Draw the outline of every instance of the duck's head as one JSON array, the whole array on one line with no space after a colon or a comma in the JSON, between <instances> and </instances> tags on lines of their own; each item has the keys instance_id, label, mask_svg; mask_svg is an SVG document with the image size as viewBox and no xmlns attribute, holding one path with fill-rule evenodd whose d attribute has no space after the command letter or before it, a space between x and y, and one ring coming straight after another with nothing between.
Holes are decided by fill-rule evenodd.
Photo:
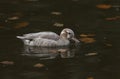
<instances>
[{"instance_id":1,"label":"duck's head","mask_svg":"<svg viewBox=\"0 0 120 79\"><path fill-rule=\"evenodd\" d=\"M79 40L75 38L75 34L74 33L71 29L67 28L66 28L64 29L63 29L60 35L60 37L71 40L76 41L74 42L79 43L80 41Z\"/></svg>"}]
</instances>

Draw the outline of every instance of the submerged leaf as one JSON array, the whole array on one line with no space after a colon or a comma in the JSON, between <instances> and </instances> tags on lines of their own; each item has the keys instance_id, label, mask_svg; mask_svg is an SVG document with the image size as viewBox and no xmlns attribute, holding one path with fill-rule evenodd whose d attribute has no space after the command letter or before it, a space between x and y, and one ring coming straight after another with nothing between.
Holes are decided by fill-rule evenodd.
<instances>
[{"instance_id":1,"label":"submerged leaf","mask_svg":"<svg viewBox=\"0 0 120 79\"><path fill-rule=\"evenodd\" d=\"M26 27L30 24L27 22L19 22L21 23L17 23L16 26L14 26L15 29L24 28L22 27Z\"/></svg>"}]
</instances>

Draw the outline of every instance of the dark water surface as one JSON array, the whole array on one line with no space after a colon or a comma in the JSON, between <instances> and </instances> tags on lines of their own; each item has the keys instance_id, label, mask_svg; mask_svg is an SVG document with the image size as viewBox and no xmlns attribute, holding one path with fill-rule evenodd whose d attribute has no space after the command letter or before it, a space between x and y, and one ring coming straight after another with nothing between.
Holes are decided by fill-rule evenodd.
<instances>
[{"instance_id":1,"label":"dark water surface","mask_svg":"<svg viewBox=\"0 0 120 79\"><path fill-rule=\"evenodd\" d=\"M9 0L0 1L0 79L120 79L120 40L120 10L119 12L120 1L118 0L62 0ZM81 42L81 46L77 47L72 46L68 48L48 48L30 47L24 46L20 39L15 38L17 35L21 35L25 33L44 31L51 31L55 32L59 34L63 28L67 28L74 30L76 36ZM108 4L112 7L106 9L104 5L101 9L95 6L99 4ZM117 5L119 7L113 7ZM41 64L37 66L36 64Z\"/></svg>"}]
</instances>

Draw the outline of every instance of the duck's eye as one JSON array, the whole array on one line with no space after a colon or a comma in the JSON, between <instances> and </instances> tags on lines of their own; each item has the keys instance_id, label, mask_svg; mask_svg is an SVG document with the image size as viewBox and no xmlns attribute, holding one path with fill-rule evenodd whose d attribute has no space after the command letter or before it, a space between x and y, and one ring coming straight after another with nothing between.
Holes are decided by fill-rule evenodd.
<instances>
[{"instance_id":1,"label":"duck's eye","mask_svg":"<svg viewBox=\"0 0 120 79\"><path fill-rule=\"evenodd\" d=\"M67 34L72 34L70 32Z\"/></svg>"}]
</instances>

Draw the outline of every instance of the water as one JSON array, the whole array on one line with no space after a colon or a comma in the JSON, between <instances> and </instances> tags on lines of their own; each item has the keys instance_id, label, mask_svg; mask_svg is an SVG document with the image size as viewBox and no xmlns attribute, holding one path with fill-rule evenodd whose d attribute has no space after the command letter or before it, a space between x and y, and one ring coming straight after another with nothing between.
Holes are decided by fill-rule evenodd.
<instances>
[{"instance_id":1,"label":"water","mask_svg":"<svg viewBox=\"0 0 120 79\"><path fill-rule=\"evenodd\" d=\"M103 0L99 1L91 0L93 1L81 0L53 0L54 1L46 0L12 0L14 1L5 0L3 1L0 1L0 9L1 7L0 14L0 69L0 79L56 79L120 79L120 52L119 47L120 41L119 43L120 37L119 38L120 30L120 17L119 10L113 7L109 9L100 9L95 6L99 4L107 3L111 5L119 5L118 2L120 1L112 1ZM68 48L48 48L30 47L24 46L20 39L15 38L17 35L21 35L25 33L44 31L51 31L55 32L59 34L63 28L67 28L74 30L76 36L81 42L81 46L77 47L72 46Z\"/></svg>"}]
</instances>

